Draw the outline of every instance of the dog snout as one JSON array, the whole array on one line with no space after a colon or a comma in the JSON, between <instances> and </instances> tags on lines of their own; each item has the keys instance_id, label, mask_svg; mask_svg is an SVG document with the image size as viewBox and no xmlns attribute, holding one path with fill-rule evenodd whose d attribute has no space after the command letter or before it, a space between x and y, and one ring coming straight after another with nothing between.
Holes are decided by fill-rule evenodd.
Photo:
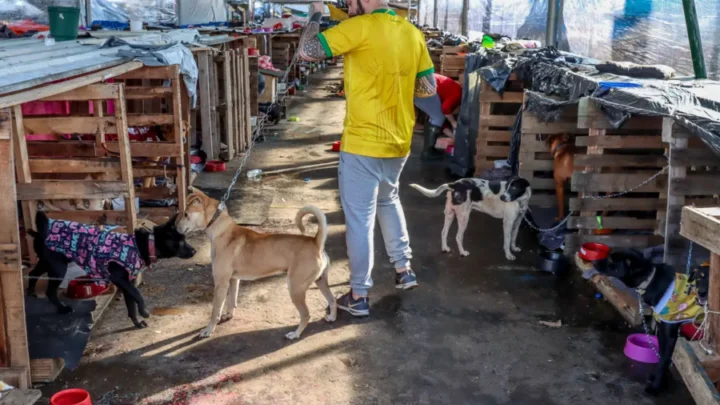
<instances>
[{"instance_id":1,"label":"dog snout","mask_svg":"<svg viewBox=\"0 0 720 405\"><path fill-rule=\"evenodd\" d=\"M505 202L509 202L510 200L510 198L505 194L504 194L500 196L501 201Z\"/></svg>"},{"instance_id":2,"label":"dog snout","mask_svg":"<svg viewBox=\"0 0 720 405\"><path fill-rule=\"evenodd\" d=\"M183 259L189 259L193 257L196 253L196 250L190 245L186 243L185 243L180 251L178 256Z\"/></svg>"}]
</instances>

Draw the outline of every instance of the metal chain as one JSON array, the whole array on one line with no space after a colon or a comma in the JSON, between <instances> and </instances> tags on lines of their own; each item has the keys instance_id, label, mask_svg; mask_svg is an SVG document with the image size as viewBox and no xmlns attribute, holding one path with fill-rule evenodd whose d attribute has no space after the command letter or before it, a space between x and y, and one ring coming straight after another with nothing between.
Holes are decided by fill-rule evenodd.
<instances>
[{"instance_id":1,"label":"metal chain","mask_svg":"<svg viewBox=\"0 0 720 405\"><path fill-rule=\"evenodd\" d=\"M639 307L639 313L642 323L643 328L648 341L649 346L658 359L662 358L661 357L650 334L649 328L646 321L643 306L643 301L641 297L638 299Z\"/></svg>"},{"instance_id":2,"label":"metal chain","mask_svg":"<svg viewBox=\"0 0 720 405\"><path fill-rule=\"evenodd\" d=\"M646 180L636 186L624 191L612 194L601 196L582 196L581 199L598 200L608 199L623 196L643 187L664 173L670 167L667 165L658 172ZM533 229L542 233L550 233L562 227L577 211L570 211L568 215L557 225L551 228L542 229L534 226L528 219L525 213L523 217L524 221Z\"/></svg>"},{"instance_id":3,"label":"metal chain","mask_svg":"<svg viewBox=\"0 0 720 405\"><path fill-rule=\"evenodd\" d=\"M691 270L694 242L690 241L689 249L686 266L686 275L689 275Z\"/></svg>"}]
</instances>

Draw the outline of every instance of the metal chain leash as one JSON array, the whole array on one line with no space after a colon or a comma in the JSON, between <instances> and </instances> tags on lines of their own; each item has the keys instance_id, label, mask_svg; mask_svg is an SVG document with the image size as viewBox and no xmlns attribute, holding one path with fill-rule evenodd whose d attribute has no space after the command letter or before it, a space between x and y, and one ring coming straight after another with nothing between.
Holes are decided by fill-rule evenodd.
<instances>
[{"instance_id":1,"label":"metal chain leash","mask_svg":"<svg viewBox=\"0 0 720 405\"><path fill-rule=\"evenodd\" d=\"M658 172L639 184L627 190L617 193L600 196L584 196L579 199L587 200L601 200L614 198L626 195L645 186L667 171L670 165L667 165ZM561 228L565 224L569 221L569 219L578 211L573 211L571 210L567 216L557 225L551 228L542 229L537 227L531 223L526 214L523 215L524 222L533 229L541 233L549 233Z\"/></svg>"},{"instance_id":2,"label":"metal chain leash","mask_svg":"<svg viewBox=\"0 0 720 405\"><path fill-rule=\"evenodd\" d=\"M642 321L642 325L650 347L654 354L655 354L659 360L661 357L651 336L645 317L642 298L638 299L639 307L639 314Z\"/></svg>"}]
</instances>

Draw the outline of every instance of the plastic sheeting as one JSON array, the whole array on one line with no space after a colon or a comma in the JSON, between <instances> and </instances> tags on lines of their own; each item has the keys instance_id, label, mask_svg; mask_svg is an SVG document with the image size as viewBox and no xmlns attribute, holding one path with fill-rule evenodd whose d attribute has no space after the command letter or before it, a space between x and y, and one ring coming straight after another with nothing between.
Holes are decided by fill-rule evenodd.
<instances>
[{"instance_id":1,"label":"plastic sheeting","mask_svg":"<svg viewBox=\"0 0 720 405\"><path fill-rule=\"evenodd\" d=\"M671 118L704 141L720 157L720 83L711 81L639 79L598 72L595 68L596 60L559 52L553 49L543 49L535 51L526 51L521 57L493 50L470 55L466 58L466 83L456 138L455 153L449 164L450 171L459 176L466 176L473 170L480 94L478 78L483 77L495 90L502 89L511 73L516 73L529 90L525 108L546 121L556 121L565 107L578 102L579 98L588 97L600 105L614 127L620 127L632 115L661 116ZM509 160L516 174L520 142L520 122L518 118L513 131ZM627 82L641 86L632 88L610 88L600 84L604 82Z\"/></svg>"},{"instance_id":2,"label":"plastic sheeting","mask_svg":"<svg viewBox=\"0 0 720 405\"><path fill-rule=\"evenodd\" d=\"M643 64L668 64L684 75L693 75L692 64L682 4L682 0L564 0L563 17L560 23L559 49L603 60L628 61ZM484 32L498 33L514 38L524 38L544 41L547 15L547 0L470 0L468 15L468 33L471 39L477 38ZM709 77L720 80L720 0L695 0ZM438 4L438 28L460 34L460 23L453 23L461 0L436 0ZM433 25L434 2L427 5L421 3L420 24ZM445 15L450 16L446 25Z\"/></svg>"},{"instance_id":3,"label":"plastic sheeting","mask_svg":"<svg viewBox=\"0 0 720 405\"><path fill-rule=\"evenodd\" d=\"M92 21L101 21L127 22L131 19L139 19L146 23L157 24L178 24L178 19L176 13L176 0L92 0ZM188 2L184 0L183 4Z\"/></svg>"}]
</instances>

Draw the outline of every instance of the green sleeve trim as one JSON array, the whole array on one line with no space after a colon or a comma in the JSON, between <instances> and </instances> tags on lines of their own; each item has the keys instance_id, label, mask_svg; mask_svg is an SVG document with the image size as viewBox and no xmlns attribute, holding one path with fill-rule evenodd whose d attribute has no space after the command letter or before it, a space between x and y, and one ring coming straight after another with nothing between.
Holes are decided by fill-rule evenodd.
<instances>
[{"instance_id":1,"label":"green sleeve trim","mask_svg":"<svg viewBox=\"0 0 720 405\"><path fill-rule=\"evenodd\" d=\"M417 73L416 78L421 78L429 75L434 74L434 67L432 67L428 69Z\"/></svg>"},{"instance_id":2,"label":"green sleeve trim","mask_svg":"<svg viewBox=\"0 0 720 405\"><path fill-rule=\"evenodd\" d=\"M333 57L332 51L325 37L322 33L318 33L318 38L321 43L326 55L329 59Z\"/></svg>"}]
</instances>

